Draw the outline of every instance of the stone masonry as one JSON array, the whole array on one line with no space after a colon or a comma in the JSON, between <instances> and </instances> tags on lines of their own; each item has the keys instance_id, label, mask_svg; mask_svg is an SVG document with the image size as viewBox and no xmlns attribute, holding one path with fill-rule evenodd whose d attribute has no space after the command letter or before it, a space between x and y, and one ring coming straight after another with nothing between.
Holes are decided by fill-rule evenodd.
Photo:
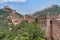
<instances>
[{"instance_id":1,"label":"stone masonry","mask_svg":"<svg viewBox=\"0 0 60 40\"><path fill-rule=\"evenodd\" d=\"M49 14L45 14L41 16L38 18L38 23L39 23L41 28L45 31L45 35L47 40L54 40L52 39L56 40L60 40L60 14L53 14L55 15Z\"/></svg>"}]
</instances>

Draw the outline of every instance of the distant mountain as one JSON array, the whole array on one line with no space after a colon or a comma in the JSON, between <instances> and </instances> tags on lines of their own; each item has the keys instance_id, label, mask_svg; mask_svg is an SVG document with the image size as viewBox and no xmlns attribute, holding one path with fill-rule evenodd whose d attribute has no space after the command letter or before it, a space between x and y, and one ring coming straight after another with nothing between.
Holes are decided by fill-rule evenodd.
<instances>
[{"instance_id":1,"label":"distant mountain","mask_svg":"<svg viewBox=\"0 0 60 40\"><path fill-rule=\"evenodd\" d=\"M47 13L51 14L55 14L60 13L60 6L56 5L52 5L52 6L40 11L38 11L32 15L35 16L39 16L45 14L49 14Z\"/></svg>"}]
</instances>

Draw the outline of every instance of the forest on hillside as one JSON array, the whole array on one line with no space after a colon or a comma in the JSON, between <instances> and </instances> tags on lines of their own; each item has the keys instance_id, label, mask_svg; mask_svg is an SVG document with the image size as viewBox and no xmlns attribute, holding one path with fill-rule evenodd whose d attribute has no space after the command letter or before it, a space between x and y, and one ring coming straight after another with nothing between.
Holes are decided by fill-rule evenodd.
<instances>
[{"instance_id":1,"label":"forest on hillside","mask_svg":"<svg viewBox=\"0 0 60 40\"><path fill-rule=\"evenodd\" d=\"M8 19L6 18L8 17L12 10L13 9L9 9L9 12L5 11L4 9L0 9L0 40L45 40L45 36L44 32L40 27L35 21L31 23L26 23L28 22L23 21L20 23L16 25L15 25ZM16 16L17 16L21 17L22 15L17 12L16 11Z\"/></svg>"}]
</instances>

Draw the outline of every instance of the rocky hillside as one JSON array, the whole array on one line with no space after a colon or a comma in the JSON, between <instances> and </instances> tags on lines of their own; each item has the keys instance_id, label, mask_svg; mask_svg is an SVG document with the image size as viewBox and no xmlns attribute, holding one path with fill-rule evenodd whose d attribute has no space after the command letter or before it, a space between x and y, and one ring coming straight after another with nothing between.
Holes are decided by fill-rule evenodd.
<instances>
[{"instance_id":1,"label":"rocky hillside","mask_svg":"<svg viewBox=\"0 0 60 40\"><path fill-rule=\"evenodd\" d=\"M12 9L7 6L5 6L5 7L0 9L0 27L4 27L5 25L5 27L9 25L6 25L9 23L7 18L8 18L8 16L12 13L13 9ZM23 16L17 12L14 13L16 14L12 14L16 16L17 19L19 16L19 18ZM15 11L16 11L16 10L15 9ZM8 22L8 23L7 23L7 22Z\"/></svg>"},{"instance_id":2,"label":"rocky hillside","mask_svg":"<svg viewBox=\"0 0 60 40\"><path fill-rule=\"evenodd\" d=\"M32 15L35 16L39 16L45 14L49 14L47 13L52 14L60 13L60 6L56 5L52 5L52 6L40 11L38 11Z\"/></svg>"},{"instance_id":3,"label":"rocky hillside","mask_svg":"<svg viewBox=\"0 0 60 40\"><path fill-rule=\"evenodd\" d=\"M16 12L17 11L10 8L8 6L5 6L4 8L0 9L0 40L44 40L46 38L44 37L44 31L41 30L40 26L36 22L31 22L32 21L33 17L26 15L26 16L22 17L22 15ZM31 23L28 23L28 22L30 20ZM22 21L22 18L24 18L24 20ZM26 21L28 19L28 21ZM17 23L18 25L16 25ZM26 20L25 19L26 19ZM24 21L25 20L25 21ZM21 21L22 21L22 22ZM21 22L21 23L20 22ZM19 23L19 24L18 24ZM14 25L15 24L15 25Z\"/></svg>"}]
</instances>

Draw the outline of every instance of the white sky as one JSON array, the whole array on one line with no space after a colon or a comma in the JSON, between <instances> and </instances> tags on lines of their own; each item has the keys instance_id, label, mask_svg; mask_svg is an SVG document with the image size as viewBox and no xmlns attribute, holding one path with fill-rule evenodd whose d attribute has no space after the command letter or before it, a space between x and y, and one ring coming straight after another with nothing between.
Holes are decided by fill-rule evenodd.
<instances>
[{"instance_id":1,"label":"white sky","mask_svg":"<svg viewBox=\"0 0 60 40\"><path fill-rule=\"evenodd\" d=\"M11 2L26 2L26 0L0 0L0 3Z\"/></svg>"}]
</instances>

